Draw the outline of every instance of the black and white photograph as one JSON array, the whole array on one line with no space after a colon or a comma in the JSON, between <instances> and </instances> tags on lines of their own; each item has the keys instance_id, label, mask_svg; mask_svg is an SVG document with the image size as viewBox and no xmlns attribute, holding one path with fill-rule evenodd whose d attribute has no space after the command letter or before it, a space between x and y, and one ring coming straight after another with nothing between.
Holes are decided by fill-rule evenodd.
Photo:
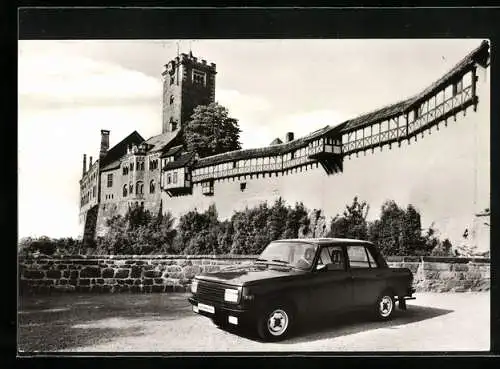
<instances>
[{"instance_id":1,"label":"black and white photograph","mask_svg":"<svg viewBox=\"0 0 500 369\"><path fill-rule=\"evenodd\" d=\"M489 352L490 344L490 40L481 38L290 39L102 39L18 40L18 353L71 353L304 352Z\"/></svg>"}]
</instances>

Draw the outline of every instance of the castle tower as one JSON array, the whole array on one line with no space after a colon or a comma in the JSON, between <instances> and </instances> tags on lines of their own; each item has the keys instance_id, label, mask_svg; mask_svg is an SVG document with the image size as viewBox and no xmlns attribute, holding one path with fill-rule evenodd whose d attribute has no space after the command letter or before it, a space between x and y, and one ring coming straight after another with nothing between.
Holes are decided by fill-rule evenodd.
<instances>
[{"instance_id":1,"label":"castle tower","mask_svg":"<svg viewBox=\"0 0 500 369\"><path fill-rule=\"evenodd\" d=\"M162 74L163 86L163 106L162 133L173 132L179 129L185 122L189 120L195 107L199 105L207 105L215 101L215 83L216 67L215 63L208 64L206 60L198 60L190 51L189 55L183 53L178 56L165 65L165 69Z\"/></svg>"}]
</instances>

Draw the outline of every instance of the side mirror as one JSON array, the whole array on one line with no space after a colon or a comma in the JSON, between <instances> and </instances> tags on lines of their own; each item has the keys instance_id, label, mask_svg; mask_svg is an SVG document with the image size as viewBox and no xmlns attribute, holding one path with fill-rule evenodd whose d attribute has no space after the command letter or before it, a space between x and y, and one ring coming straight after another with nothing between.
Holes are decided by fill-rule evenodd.
<instances>
[{"instance_id":1,"label":"side mirror","mask_svg":"<svg viewBox=\"0 0 500 369\"><path fill-rule=\"evenodd\" d=\"M324 264L318 264L317 266L316 264L315 270L317 271L321 271L326 270L326 265Z\"/></svg>"}]
</instances>

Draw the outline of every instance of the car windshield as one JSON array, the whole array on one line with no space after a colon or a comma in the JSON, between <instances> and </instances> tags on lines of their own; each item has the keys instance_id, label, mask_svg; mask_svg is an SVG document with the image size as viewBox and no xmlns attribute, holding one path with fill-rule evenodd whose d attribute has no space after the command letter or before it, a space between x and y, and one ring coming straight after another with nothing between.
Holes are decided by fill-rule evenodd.
<instances>
[{"instance_id":1,"label":"car windshield","mask_svg":"<svg viewBox=\"0 0 500 369\"><path fill-rule=\"evenodd\" d=\"M316 254L317 246L309 243L301 242L288 242L271 242L259 256L258 261L261 261L286 265L303 270L307 270L311 268L315 254Z\"/></svg>"}]
</instances>

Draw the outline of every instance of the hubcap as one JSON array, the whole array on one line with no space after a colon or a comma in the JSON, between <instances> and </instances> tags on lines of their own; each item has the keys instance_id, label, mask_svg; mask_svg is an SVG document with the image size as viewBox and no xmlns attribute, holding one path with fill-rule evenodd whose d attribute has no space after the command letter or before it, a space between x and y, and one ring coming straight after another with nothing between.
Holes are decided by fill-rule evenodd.
<instances>
[{"instance_id":1,"label":"hubcap","mask_svg":"<svg viewBox=\"0 0 500 369\"><path fill-rule=\"evenodd\" d=\"M386 317L390 315L392 311L393 307L393 303L392 299L388 296L385 296L381 299L379 307L380 314L382 317Z\"/></svg>"},{"instance_id":2,"label":"hubcap","mask_svg":"<svg viewBox=\"0 0 500 369\"><path fill-rule=\"evenodd\" d=\"M272 312L269 316L267 323L269 333L275 336L279 336L283 334L286 330L288 326L289 322L289 318L287 314L284 310L278 309Z\"/></svg>"}]
</instances>

